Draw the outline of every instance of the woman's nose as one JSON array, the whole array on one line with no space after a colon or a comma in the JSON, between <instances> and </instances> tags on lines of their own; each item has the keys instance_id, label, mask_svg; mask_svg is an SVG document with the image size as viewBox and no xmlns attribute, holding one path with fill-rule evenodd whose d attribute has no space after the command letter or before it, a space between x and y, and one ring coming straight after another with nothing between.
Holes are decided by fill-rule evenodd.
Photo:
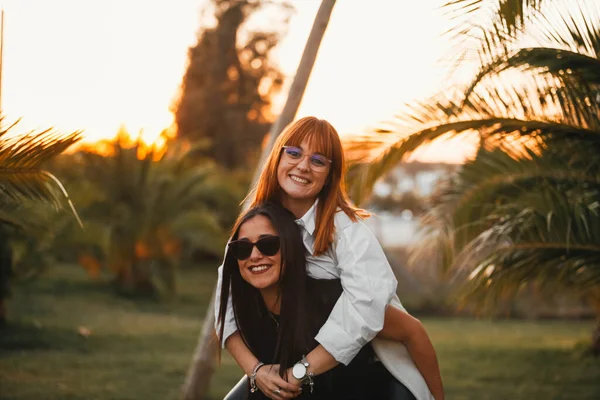
<instances>
[{"instance_id":1,"label":"woman's nose","mask_svg":"<svg viewBox=\"0 0 600 400\"><path fill-rule=\"evenodd\" d=\"M253 246L252 251L250 257L252 259L260 259L262 256L263 258L263 254L259 251L257 246Z\"/></svg>"},{"instance_id":2,"label":"woman's nose","mask_svg":"<svg viewBox=\"0 0 600 400\"><path fill-rule=\"evenodd\" d=\"M298 168L301 170L306 171L310 170L310 157L306 156L304 156L297 165L297 169Z\"/></svg>"}]
</instances>

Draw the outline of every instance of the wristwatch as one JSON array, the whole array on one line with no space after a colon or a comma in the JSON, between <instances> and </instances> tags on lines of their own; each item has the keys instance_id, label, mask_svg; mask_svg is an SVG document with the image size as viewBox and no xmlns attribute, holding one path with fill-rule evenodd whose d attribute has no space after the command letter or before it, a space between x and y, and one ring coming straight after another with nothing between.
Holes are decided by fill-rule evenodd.
<instances>
[{"instance_id":1,"label":"wristwatch","mask_svg":"<svg viewBox=\"0 0 600 400\"><path fill-rule=\"evenodd\" d=\"M292 374L294 378L300 381L303 385L308 383L310 386L310 390L312 394L313 391L314 382L313 379L313 375L308 369L310 365L307 360L305 355L303 355L300 361L293 365L292 370Z\"/></svg>"},{"instance_id":2,"label":"wristwatch","mask_svg":"<svg viewBox=\"0 0 600 400\"><path fill-rule=\"evenodd\" d=\"M305 356L302 356L302 359L292 366L292 373L293 377L303 382L304 384L304 380L306 380L309 364Z\"/></svg>"}]
</instances>

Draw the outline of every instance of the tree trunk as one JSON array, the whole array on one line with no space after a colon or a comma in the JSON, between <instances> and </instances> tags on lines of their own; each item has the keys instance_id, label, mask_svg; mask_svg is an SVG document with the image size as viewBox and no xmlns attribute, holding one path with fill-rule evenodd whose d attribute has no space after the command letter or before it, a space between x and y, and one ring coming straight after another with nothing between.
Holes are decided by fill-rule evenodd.
<instances>
[{"instance_id":1,"label":"tree trunk","mask_svg":"<svg viewBox=\"0 0 600 400\"><path fill-rule=\"evenodd\" d=\"M271 128L269 135L269 142L263 150L253 178L252 188L257 181L265 161L272 148L276 138L281 132L294 118L297 112L318 52L319 47L328 24L336 0L322 0L320 7L316 15L311 32L307 41L295 76L289 91L285 106L278 118ZM217 336L214 331L214 292L205 316L202 332L191 363L183 390L184 400L200 400L205 398L208 390L216 359L218 341L213 339ZM243 207L247 209L247 202Z\"/></svg>"},{"instance_id":2,"label":"tree trunk","mask_svg":"<svg viewBox=\"0 0 600 400\"><path fill-rule=\"evenodd\" d=\"M13 275L13 257L12 248L8 241L8 234L0 223L0 328L6 326L8 322L7 317L7 300L10 294L10 285Z\"/></svg>"},{"instance_id":3,"label":"tree trunk","mask_svg":"<svg viewBox=\"0 0 600 400\"><path fill-rule=\"evenodd\" d=\"M8 324L7 320L7 316L6 299L2 298L0 298L0 329L4 327Z\"/></svg>"},{"instance_id":4,"label":"tree trunk","mask_svg":"<svg viewBox=\"0 0 600 400\"><path fill-rule=\"evenodd\" d=\"M218 342L214 327L215 317L214 319L215 287L207 309L197 347L190 365L184 386L184 400L194 400L204 398L208 390L211 378L214 371L214 364Z\"/></svg>"},{"instance_id":5,"label":"tree trunk","mask_svg":"<svg viewBox=\"0 0 600 400\"><path fill-rule=\"evenodd\" d=\"M592 333L592 338L590 352L595 356L600 356L600 288L595 288L597 289L592 290L589 300L592 306L596 312L596 324L594 329Z\"/></svg>"},{"instance_id":6,"label":"tree trunk","mask_svg":"<svg viewBox=\"0 0 600 400\"><path fill-rule=\"evenodd\" d=\"M594 330L592 334L592 340L591 351L594 356L600 356L600 316L599 316L596 321L596 325Z\"/></svg>"},{"instance_id":7,"label":"tree trunk","mask_svg":"<svg viewBox=\"0 0 600 400\"><path fill-rule=\"evenodd\" d=\"M262 170L262 166L266 160L277 137L286 126L293 121L300 104L317 56L318 51L329 21L333 8L335 4L335 0L323 0L317 13L310 34L308 38L295 76L291 86L283 109L277 120L271 127L269 134L269 140L267 146L263 150L253 178L253 184L255 184Z\"/></svg>"}]
</instances>

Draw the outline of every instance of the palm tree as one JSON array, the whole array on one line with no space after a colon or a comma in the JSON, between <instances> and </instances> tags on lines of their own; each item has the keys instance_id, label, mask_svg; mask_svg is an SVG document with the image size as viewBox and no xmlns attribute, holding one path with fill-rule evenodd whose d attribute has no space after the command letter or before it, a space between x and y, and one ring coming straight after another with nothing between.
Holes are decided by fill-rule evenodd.
<instances>
[{"instance_id":1,"label":"palm tree","mask_svg":"<svg viewBox=\"0 0 600 400\"><path fill-rule=\"evenodd\" d=\"M4 325L6 321L6 313L5 302L9 293L10 283L13 273L13 250L9 241L13 229L26 230L32 221L32 213L19 211L29 206L38 207L49 204L55 208L62 205L66 199L74 214L78 218L67 193L58 179L43 168L44 163L61 153L80 139L80 133L61 134L50 130L14 136L11 132L15 125L3 126L0 118L0 275L1 279L0 290L0 325Z\"/></svg>"},{"instance_id":2,"label":"palm tree","mask_svg":"<svg viewBox=\"0 0 600 400\"><path fill-rule=\"evenodd\" d=\"M445 5L453 12L478 12L486 5L498 4L489 27L477 30L466 25L456 37L459 41L467 34L471 42L475 31L480 33L477 55L481 63L479 71L471 81L450 95L441 95L412 106L392 123L390 128L377 132L389 141L390 134L404 135L387 147L374 163L358 165L352 172L358 198L367 196L375 181L418 147L446 135L461 135L476 131L480 138L480 147L474 160L468 162L447 182L434 199L434 205L425 218L427 237L420 251L433 248L440 250L441 264L465 279L467 297L487 301L502 293L516 293L527 284L539 284L548 289L570 289L586 294L600 311L600 159L600 6L594 1L507 1L501 2L456 0ZM600 319L593 347L600 352ZM376 148L377 139L368 144Z\"/></svg>"},{"instance_id":3,"label":"palm tree","mask_svg":"<svg viewBox=\"0 0 600 400\"><path fill-rule=\"evenodd\" d=\"M108 154L104 155L92 150L82 150L70 161L81 164L81 176L75 178L74 184L91 186L84 190L86 199L80 202L82 214L86 221L88 237L80 233L75 237L66 238L73 244L91 245L100 250L110 271L114 274L118 289L128 293L158 294L168 297L175 293L175 273L183 248L189 248L219 257L226 239L226 231L223 214L235 214L242 192L235 187L231 180L225 180L211 163L196 160L192 163L189 153L174 145L162 152L145 145L140 141L131 142L127 133L122 131L114 141L106 143ZM80 254L87 260L91 254ZM234 205L227 208L224 204Z\"/></svg>"}]
</instances>

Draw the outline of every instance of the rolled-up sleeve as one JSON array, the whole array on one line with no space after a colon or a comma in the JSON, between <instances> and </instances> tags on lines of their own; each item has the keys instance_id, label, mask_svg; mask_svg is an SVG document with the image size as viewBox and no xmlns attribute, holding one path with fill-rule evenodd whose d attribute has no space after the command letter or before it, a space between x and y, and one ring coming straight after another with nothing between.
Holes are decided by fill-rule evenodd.
<instances>
[{"instance_id":1,"label":"rolled-up sleeve","mask_svg":"<svg viewBox=\"0 0 600 400\"><path fill-rule=\"evenodd\" d=\"M223 337L221 341L221 346L224 347L226 339L232 334L236 332L238 329L235 319L232 303L231 294L230 292L227 302L227 306L225 318L224 322L224 326ZM218 318L219 316L219 309L221 298L222 277L223 269L223 264L218 269L218 278L216 288L214 309L215 317L215 329L218 335L220 330L220 326Z\"/></svg>"},{"instance_id":2,"label":"rolled-up sleeve","mask_svg":"<svg viewBox=\"0 0 600 400\"><path fill-rule=\"evenodd\" d=\"M376 238L366 225L361 220L348 225L336 233L335 253L337 258L343 292L333 309L328 319L319 332L316 339L337 361L346 365L352 360L364 345L374 338L383 327L385 310L395 293L397 285L397 281L382 249Z\"/></svg>"}]
</instances>

